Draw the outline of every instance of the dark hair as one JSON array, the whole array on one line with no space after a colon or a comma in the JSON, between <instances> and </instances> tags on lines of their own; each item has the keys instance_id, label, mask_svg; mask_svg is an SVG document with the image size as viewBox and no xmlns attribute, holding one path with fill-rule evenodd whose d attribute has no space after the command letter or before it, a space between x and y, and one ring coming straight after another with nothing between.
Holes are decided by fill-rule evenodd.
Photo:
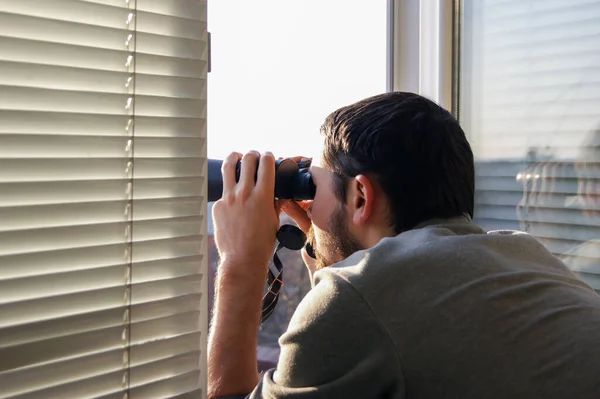
<instances>
[{"instance_id":1,"label":"dark hair","mask_svg":"<svg viewBox=\"0 0 600 399\"><path fill-rule=\"evenodd\" d=\"M323 161L334 173L334 191L340 201L345 202L349 179L360 174L373 174L390 200L391 223L397 233L413 228L420 223L433 218L447 218L468 214L473 218L474 198L474 164L472 151L463 131L458 122L449 112L432 101L414 93L392 92L371 97L337 110L327 117L321 130L325 138Z\"/></svg>"}]
</instances>

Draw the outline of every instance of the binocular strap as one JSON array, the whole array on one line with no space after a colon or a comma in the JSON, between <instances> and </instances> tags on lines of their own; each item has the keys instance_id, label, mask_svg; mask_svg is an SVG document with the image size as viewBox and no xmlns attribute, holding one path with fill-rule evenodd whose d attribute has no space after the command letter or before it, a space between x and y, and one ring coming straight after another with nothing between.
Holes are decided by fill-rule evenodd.
<instances>
[{"instance_id":1,"label":"binocular strap","mask_svg":"<svg viewBox=\"0 0 600 399\"><path fill-rule=\"evenodd\" d=\"M283 266L281 261L277 254L277 252L285 246L279 243L274 252L272 262L269 266L267 278L267 284L268 288L267 291L263 297L263 301L261 317L261 323L267 320L273 312L278 301L283 284L282 276Z\"/></svg>"}]
</instances>

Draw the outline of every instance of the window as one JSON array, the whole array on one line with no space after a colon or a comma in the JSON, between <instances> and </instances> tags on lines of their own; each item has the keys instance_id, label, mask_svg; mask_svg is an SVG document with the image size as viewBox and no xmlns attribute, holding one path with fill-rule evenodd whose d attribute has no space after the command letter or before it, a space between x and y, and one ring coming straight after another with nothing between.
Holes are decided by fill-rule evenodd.
<instances>
[{"instance_id":1,"label":"window","mask_svg":"<svg viewBox=\"0 0 600 399\"><path fill-rule=\"evenodd\" d=\"M205 212L203 170L205 162L207 42L205 1L191 0L0 0L0 398L97 398L202 397L205 384L205 350L207 326Z\"/></svg>"},{"instance_id":2,"label":"window","mask_svg":"<svg viewBox=\"0 0 600 399\"><path fill-rule=\"evenodd\" d=\"M337 108L386 90L386 1L340 0L290 2L275 0L247 1L237 0L219 1L209 3L209 25L212 47L211 58L212 69L209 78L209 117L208 154L210 158L222 158L234 150L242 152L254 149L261 151L272 150L276 156L312 155L321 142L319 128L328 114ZM278 355L277 339L285 331L296 306L310 288L309 278L298 252L282 253L285 287L274 314L262 326L258 351L259 360L265 368L276 363ZM216 267L216 251L210 237L212 273Z\"/></svg>"},{"instance_id":3,"label":"window","mask_svg":"<svg viewBox=\"0 0 600 399\"><path fill-rule=\"evenodd\" d=\"M553 0L549 1L519 0L463 0L462 50L459 98L459 115L472 144L477 160L476 222L489 229L507 228L527 231L538 239L586 282L600 292L600 25L600 0Z\"/></svg>"}]
</instances>

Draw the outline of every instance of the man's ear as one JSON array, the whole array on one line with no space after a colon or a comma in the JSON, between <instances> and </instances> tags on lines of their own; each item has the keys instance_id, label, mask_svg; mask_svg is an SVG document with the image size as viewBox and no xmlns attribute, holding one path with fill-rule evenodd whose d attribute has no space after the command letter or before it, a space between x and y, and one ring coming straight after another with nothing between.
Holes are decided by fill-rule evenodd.
<instances>
[{"instance_id":1,"label":"man's ear","mask_svg":"<svg viewBox=\"0 0 600 399\"><path fill-rule=\"evenodd\" d=\"M372 215L374 207L375 195L375 188L373 182L365 175L357 175L352 181L351 197L349 203L352 213L352 222L356 225L361 225L367 222L367 221Z\"/></svg>"}]
</instances>

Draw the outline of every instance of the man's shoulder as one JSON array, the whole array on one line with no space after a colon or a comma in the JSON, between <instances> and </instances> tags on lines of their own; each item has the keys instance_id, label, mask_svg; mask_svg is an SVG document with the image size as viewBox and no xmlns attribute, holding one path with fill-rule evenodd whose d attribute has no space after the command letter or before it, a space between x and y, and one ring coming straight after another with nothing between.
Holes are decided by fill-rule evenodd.
<instances>
[{"instance_id":1,"label":"man's shoulder","mask_svg":"<svg viewBox=\"0 0 600 399\"><path fill-rule=\"evenodd\" d=\"M342 274L329 270L320 273L313 287L300 303L293 315L286 332L280 339L280 345L284 348L291 348L301 344L314 349L314 356L320 356L320 351L329 351L333 348L350 350L355 352L355 356L360 353L368 353L368 348L373 348L380 345L391 345L392 341L380 320L368 302L357 289L355 285ZM348 358L340 363L352 362ZM336 356L347 356L337 352Z\"/></svg>"},{"instance_id":2,"label":"man's shoulder","mask_svg":"<svg viewBox=\"0 0 600 399\"><path fill-rule=\"evenodd\" d=\"M447 237L452 237L455 233L443 227L427 227L409 231L393 237L384 238L375 247L357 252L338 264L317 271L314 276L314 286L313 290L317 288L321 291L329 291L332 296L344 301L348 298L359 298L365 302L379 314L382 310L379 304L383 297L394 299L403 292L410 292L419 285L425 283L427 279L422 277L422 273L438 273L432 269L443 268L443 263L453 262L456 255L456 243ZM429 278L442 277L430 275Z\"/></svg>"},{"instance_id":3,"label":"man's shoulder","mask_svg":"<svg viewBox=\"0 0 600 399\"><path fill-rule=\"evenodd\" d=\"M317 272L314 277L316 283L324 279L345 281L380 317L387 318L386 309L398 313L403 309L409 313L415 310L411 304L451 291L458 286L491 276L521 271L529 268L536 273L540 271L568 275L568 268L543 247L537 240L525 233L514 231L487 232L472 223L441 223L426 226L384 239L374 247L354 254L342 262Z\"/></svg>"},{"instance_id":4,"label":"man's shoulder","mask_svg":"<svg viewBox=\"0 0 600 399\"><path fill-rule=\"evenodd\" d=\"M337 273L322 273L313 288L304 298L298 306L291 319L287 330L279 340L281 351L276 370L268 371L252 397L343 397L381 397L383 392L389 392L390 387L402 388L402 376L399 358L393 340L364 300L350 282Z\"/></svg>"},{"instance_id":5,"label":"man's shoulder","mask_svg":"<svg viewBox=\"0 0 600 399\"><path fill-rule=\"evenodd\" d=\"M487 232L471 222L454 221L450 223L429 224L391 237L384 238L375 247L357 252L343 261L319 272L336 274L353 283L358 283L364 280L379 279L388 274L407 273L414 269L431 268L435 269L440 268L442 272L448 269L449 263L455 268L467 268L471 270L484 262L486 258L496 255L504 255L517 258L523 254L523 258L532 257L543 262L556 263L557 259L540 243L529 234L514 230L497 230Z\"/></svg>"},{"instance_id":6,"label":"man's shoulder","mask_svg":"<svg viewBox=\"0 0 600 399\"><path fill-rule=\"evenodd\" d=\"M341 262L319 271L315 275L315 282L327 275L334 275L347 281L354 286L361 286L365 281L374 280L379 280L385 276L392 277L393 274L406 273L410 270L425 265L437 265L451 261L458 255L463 256L472 249L481 246L480 238L487 235L485 231L470 223L444 224L429 225L402 233L395 236L382 239L377 245L371 248L357 252Z\"/></svg>"}]
</instances>

